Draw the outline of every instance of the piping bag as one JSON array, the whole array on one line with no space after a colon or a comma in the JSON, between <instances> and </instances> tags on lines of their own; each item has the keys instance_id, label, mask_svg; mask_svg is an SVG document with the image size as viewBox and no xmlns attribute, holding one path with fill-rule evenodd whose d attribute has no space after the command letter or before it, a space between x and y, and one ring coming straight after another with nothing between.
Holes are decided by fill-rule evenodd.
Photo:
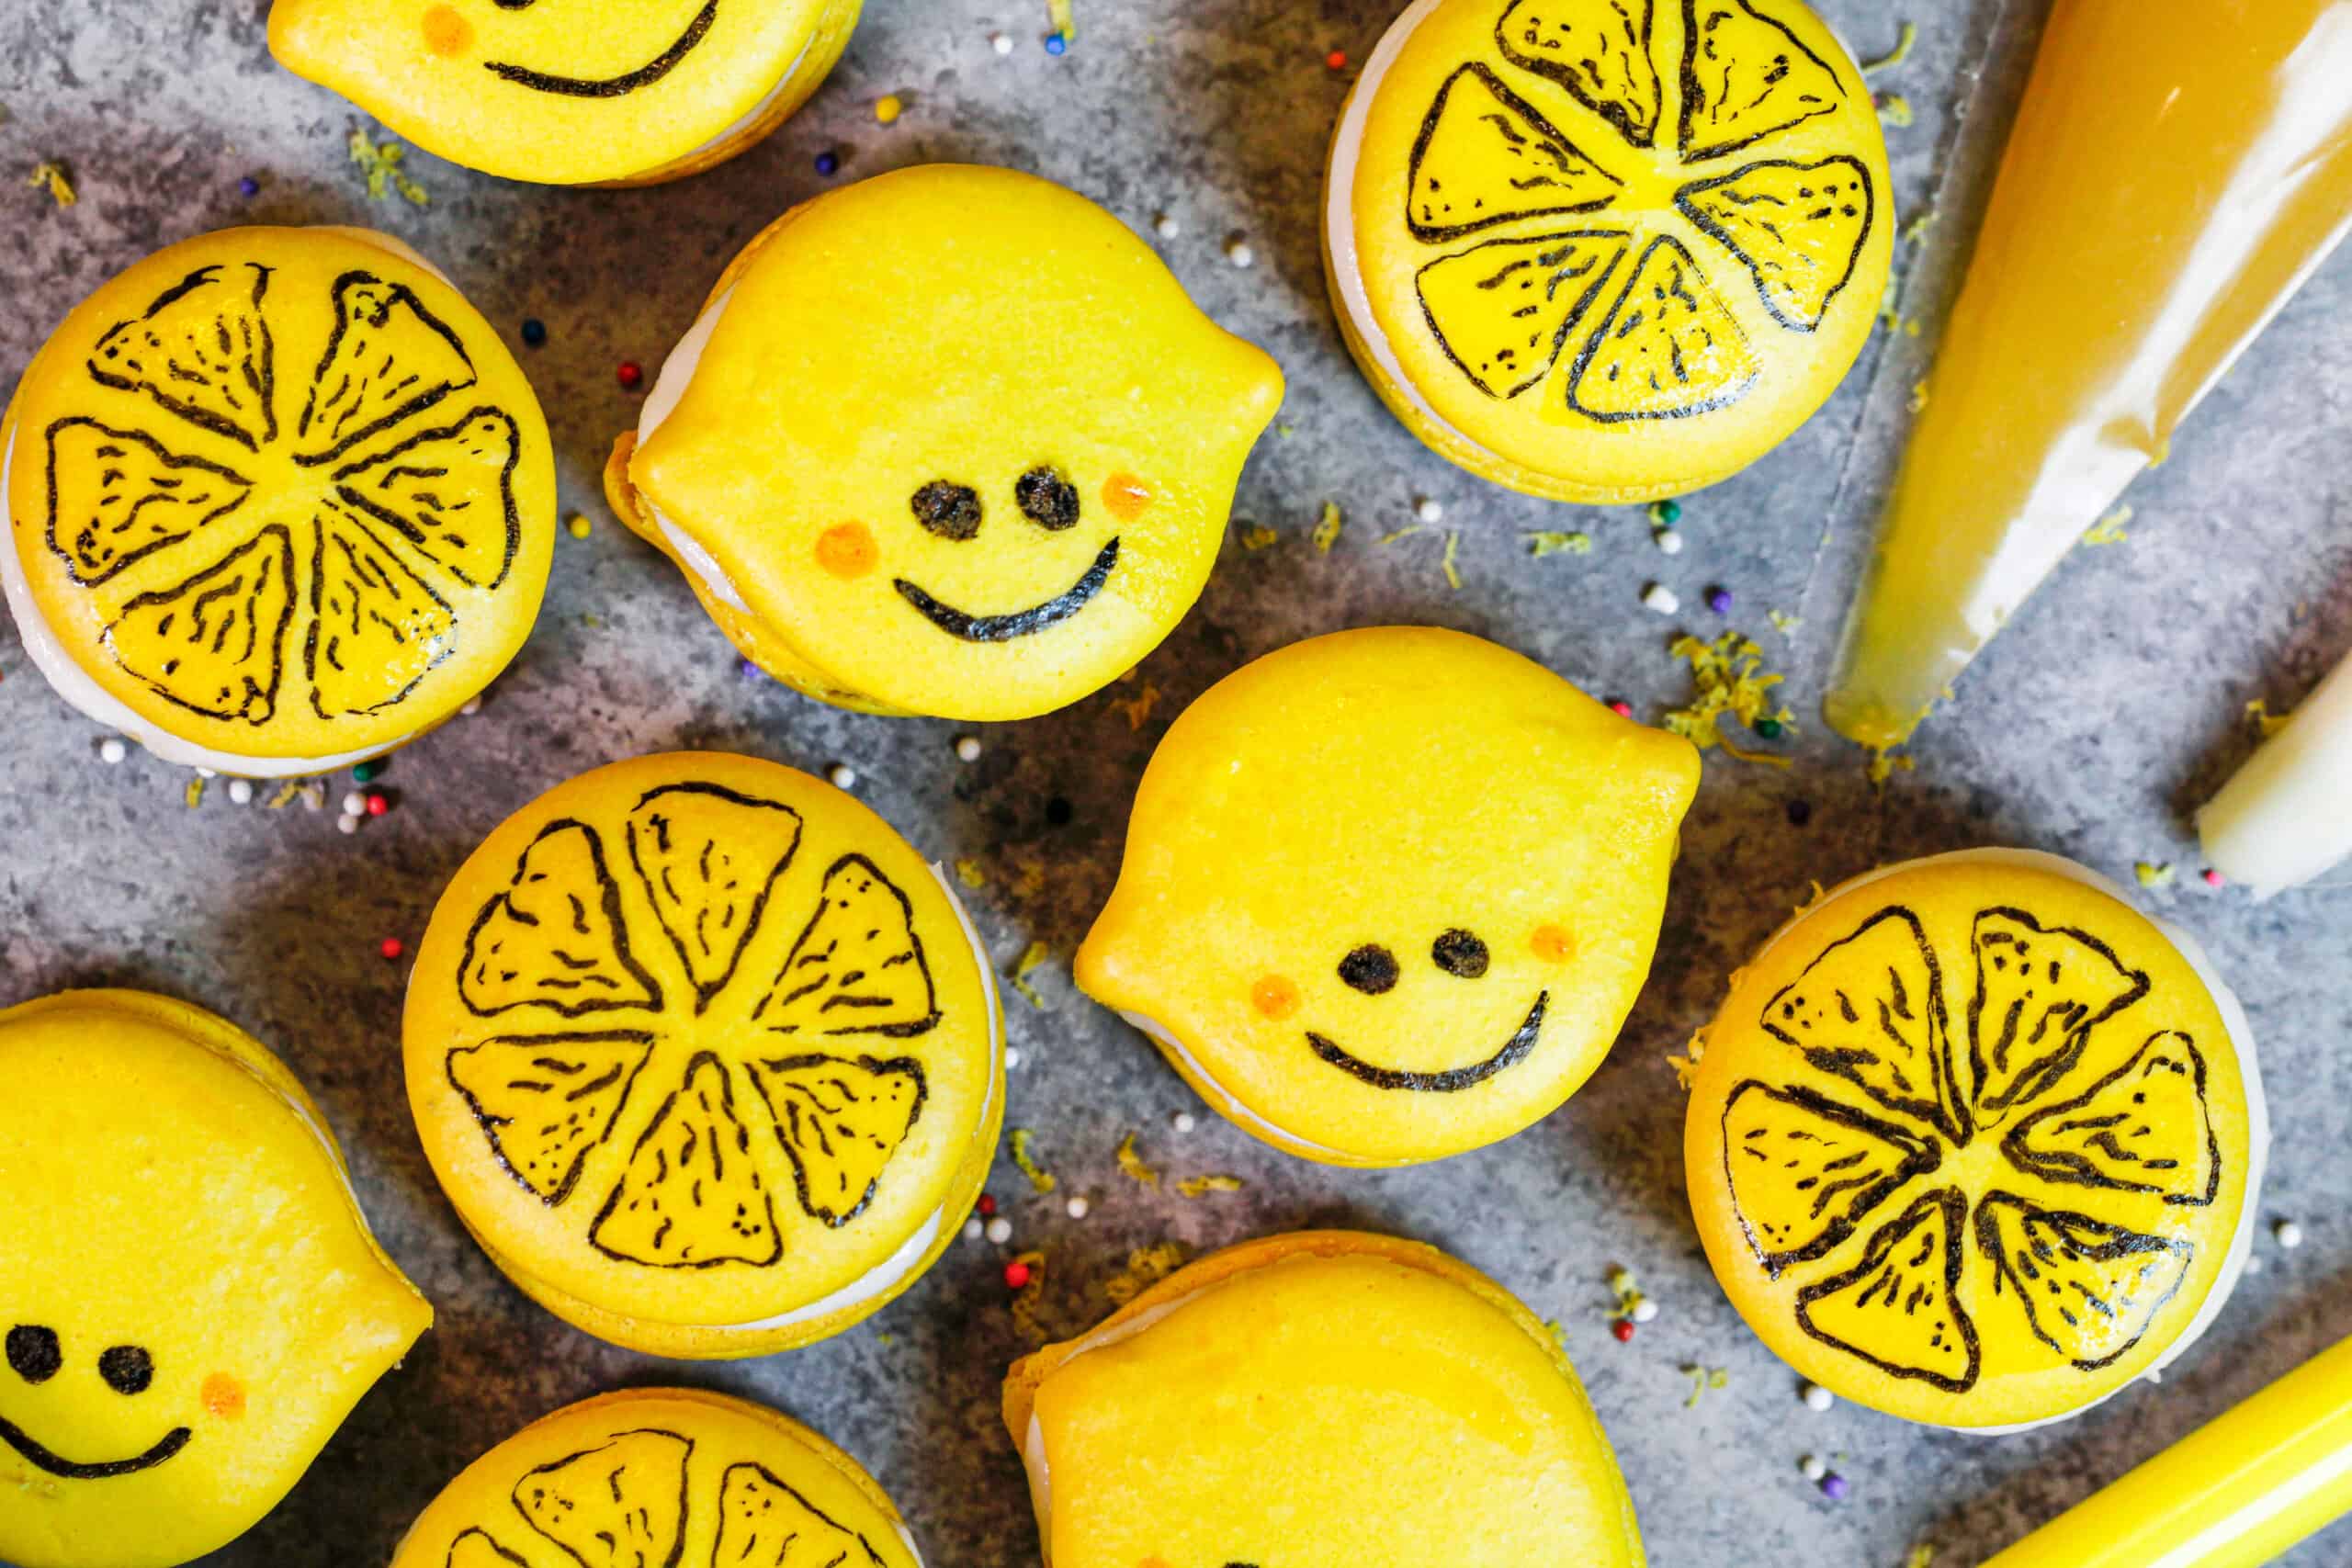
<instances>
[{"instance_id":1,"label":"piping bag","mask_svg":"<svg viewBox=\"0 0 2352 1568\"><path fill-rule=\"evenodd\" d=\"M2352 225L2352 0L2055 0L1993 188L1982 231L1954 304L1824 704L1828 723L1849 739L1881 750L1904 741L1971 660L2143 468L2164 457L2176 427Z\"/></svg>"},{"instance_id":2,"label":"piping bag","mask_svg":"<svg viewBox=\"0 0 2352 1568\"><path fill-rule=\"evenodd\" d=\"M2272 1559L2352 1509L2352 1338L2322 1353L1982 1564L1982 1568L2251 1568Z\"/></svg>"}]
</instances>

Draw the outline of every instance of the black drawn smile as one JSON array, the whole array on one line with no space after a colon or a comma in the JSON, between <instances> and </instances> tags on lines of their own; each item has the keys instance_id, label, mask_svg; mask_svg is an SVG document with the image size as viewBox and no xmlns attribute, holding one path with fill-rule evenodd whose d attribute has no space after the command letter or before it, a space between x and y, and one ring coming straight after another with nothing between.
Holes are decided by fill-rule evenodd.
<instances>
[{"instance_id":1,"label":"black drawn smile","mask_svg":"<svg viewBox=\"0 0 2352 1568\"><path fill-rule=\"evenodd\" d=\"M192 1438L189 1427L174 1427L144 1452L128 1459L85 1463L67 1461L46 1448L4 1417L0 1417L0 1438L39 1470L59 1478L77 1480L99 1480L136 1473L163 1463L179 1452Z\"/></svg>"},{"instance_id":2,"label":"black drawn smile","mask_svg":"<svg viewBox=\"0 0 2352 1568\"><path fill-rule=\"evenodd\" d=\"M605 78L590 79L554 75L508 62L488 62L485 68L503 79L541 92L580 97L620 96L662 80L701 43L716 19L719 0L707 0L679 37L664 51L644 65L628 73ZM495 0L503 9L525 9L536 0Z\"/></svg>"},{"instance_id":3,"label":"black drawn smile","mask_svg":"<svg viewBox=\"0 0 2352 1568\"><path fill-rule=\"evenodd\" d=\"M1310 1031L1306 1038L1318 1058L1376 1088L1423 1092L1454 1092L1472 1088L1525 1059L1536 1044L1548 1000L1548 991L1539 994L1519 1028L1496 1054L1482 1062L1437 1072L1422 1072L1378 1067L1354 1055L1327 1037Z\"/></svg>"},{"instance_id":4,"label":"black drawn smile","mask_svg":"<svg viewBox=\"0 0 2352 1568\"><path fill-rule=\"evenodd\" d=\"M1058 596L1025 609L996 615L975 616L943 603L904 578L895 580L894 586L910 605L943 631L964 640L980 643L1000 643L1040 632L1076 615L1100 592L1116 565L1121 542L1115 536L1105 545L1078 581Z\"/></svg>"}]
</instances>

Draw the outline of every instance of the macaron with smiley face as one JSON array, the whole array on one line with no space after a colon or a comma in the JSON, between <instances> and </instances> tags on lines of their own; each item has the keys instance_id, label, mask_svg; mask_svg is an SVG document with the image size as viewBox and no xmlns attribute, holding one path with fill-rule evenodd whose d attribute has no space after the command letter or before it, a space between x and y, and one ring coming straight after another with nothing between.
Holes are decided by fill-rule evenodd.
<instances>
[{"instance_id":1,"label":"macaron with smiley face","mask_svg":"<svg viewBox=\"0 0 2352 1568\"><path fill-rule=\"evenodd\" d=\"M863 711L986 720L1028 717L1073 703L1134 667L1196 601L1215 560L1243 460L1280 404L1283 381L1274 362L1198 311L1150 249L1094 203L1049 182L1005 169L930 164L895 172L823 196L789 212L739 254L661 372L635 429L618 439L606 471L606 492L620 518L677 561L712 616L748 659L810 696Z\"/></svg>"},{"instance_id":2,"label":"macaron with smiley face","mask_svg":"<svg viewBox=\"0 0 2352 1568\"><path fill-rule=\"evenodd\" d=\"M267 29L272 54L291 72L345 96L408 141L451 161L504 177L547 184L643 185L695 174L741 153L780 126L821 84L841 55L859 17L860 0L274 0Z\"/></svg>"},{"instance_id":3,"label":"macaron with smiley face","mask_svg":"<svg viewBox=\"0 0 2352 1568\"><path fill-rule=\"evenodd\" d=\"M1700 775L1697 753L1685 740L1624 720L1539 665L1480 638L1436 628L1384 626L1316 637L1268 655L1220 682L1182 714L1157 749L1137 792L1120 879L1074 962L1080 987L1136 1022L1204 1097L1263 1142L1325 1163L1385 1167L1439 1158L1505 1138L1551 1112L1590 1075L1612 1042L1649 970L1682 818Z\"/></svg>"},{"instance_id":4,"label":"macaron with smiley face","mask_svg":"<svg viewBox=\"0 0 2352 1568\"><path fill-rule=\"evenodd\" d=\"M8 1223L0 1228L0 1309L7 1368L0 1375L0 1560L28 1568L165 1568L213 1551L261 1519L294 1484L361 1396L430 1325L432 1310L372 1240L321 1112L277 1058L229 1023L198 1009L142 992L64 992L0 1012L0 1190L8 1193Z\"/></svg>"}]
</instances>

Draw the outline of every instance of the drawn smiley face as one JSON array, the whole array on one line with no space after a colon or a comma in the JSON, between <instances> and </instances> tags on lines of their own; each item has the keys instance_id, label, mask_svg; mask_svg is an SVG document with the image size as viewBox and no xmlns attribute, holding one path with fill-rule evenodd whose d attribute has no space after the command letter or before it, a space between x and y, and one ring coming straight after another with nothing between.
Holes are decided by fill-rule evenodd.
<instances>
[{"instance_id":1,"label":"drawn smiley face","mask_svg":"<svg viewBox=\"0 0 2352 1568\"><path fill-rule=\"evenodd\" d=\"M70 1480L101 1480L135 1473L169 1461L186 1447L193 1435L190 1427L174 1424L141 1452L118 1458L75 1461L64 1457L0 1413L0 1439L35 1468L51 1476ZM6 1331L5 1344L7 1367L25 1385L41 1385L69 1371L60 1333L46 1325L17 1324ZM155 1377L153 1356L139 1344L124 1343L107 1346L85 1371L116 1394L131 1400L149 1392Z\"/></svg>"},{"instance_id":2,"label":"drawn smiley face","mask_svg":"<svg viewBox=\"0 0 2352 1568\"><path fill-rule=\"evenodd\" d=\"M644 14L648 36L666 37L668 41L629 68L590 75L573 74L507 60L484 59L483 69L503 80L537 92L579 98L613 98L624 96L662 80L705 42L718 17L721 0L705 0L684 7L666 2L619 8L607 2L597 6L593 18L599 35L617 25L636 31L639 24L615 11L633 11ZM437 54L459 53L472 42L472 28L454 6L439 5L425 12L422 25L427 49ZM510 13L528 12L542 0L492 0L497 9ZM673 35L664 15L683 9L687 12ZM564 23L565 37L576 39L572 23Z\"/></svg>"},{"instance_id":3,"label":"drawn smiley face","mask_svg":"<svg viewBox=\"0 0 2352 1568\"><path fill-rule=\"evenodd\" d=\"M1001 643L1037 634L1080 613L1102 591L1118 564L1121 540L1115 533L1103 542L1080 576L1059 592L1024 607L978 615L949 604L905 576L893 579L893 589L922 616L947 635L973 643ZM1022 519L1050 536L1079 528L1085 511L1078 489L1058 467L1042 463L1023 472L1011 485L1008 498ZM915 490L909 506L916 523L932 536L957 544L978 540L989 513L978 490L949 479L934 479ZM1142 480L1122 472L1104 486L1105 504L1131 522L1150 505L1151 491Z\"/></svg>"},{"instance_id":4,"label":"drawn smiley face","mask_svg":"<svg viewBox=\"0 0 2352 1568\"><path fill-rule=\"evenodd\" d=\"M1492 1053L1476 1060L1444 1067L1422 1068L1377 1066L1317 1030L1306 1030L1306 1040L1319 1059L1377 1089L1445 1094L1471 1089L1524 1060L1537 1045L1550 998L1549 987L1537 990L1516 1027ZM1349 989L1369 998L1386 996L1396 989L1405 973L1393 950L1375 942L1352 947L1336 963L1335 977ZM1455 926L1440 932L1429 945L1428 961L1430 974L1469 983L1487 979L1493 962L1487 943L1470 929ZM1563 928L1540 926L1529 943L1538 955L1557 963L1568 958L1574 941ZM1282 1010L1286 998L1295 993L1281 976L1267 976L1253 987L1253 1006L1271 1016Z\"/></svg>"}]
</instances>

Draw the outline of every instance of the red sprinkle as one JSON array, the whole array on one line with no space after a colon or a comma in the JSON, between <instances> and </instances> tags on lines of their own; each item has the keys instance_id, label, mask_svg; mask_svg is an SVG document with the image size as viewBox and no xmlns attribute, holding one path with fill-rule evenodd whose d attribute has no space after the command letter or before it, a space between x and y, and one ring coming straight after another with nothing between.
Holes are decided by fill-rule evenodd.
<instances>
[{"instance_id":1,"label":"red sprinkle","mask_svg":"<svg viewBox=\"0 0 2352 1568\"><path fill-rule=\"evenodd\" d=\"M378 792L369 792L366 797L366 805L367 814L371 817L381 817L387 814L390 808L390 803L386 795Z\"/></svg>"},{"instance_id":2,"label":"red sprinkle","mask_svg":"<svg viewBox=\"0 0 2352 1568\"><path fill-rule=\"evenodd\" d=\"M2208 886L2217 887L2224 886L2226 878L2217 870L2208 868L2202 874L2203 879Z\"/></svg>"},{"instance_id":3,"label":"red sprinkle","mask_svg":"<svg viewBox=\"0 0 2352 1568\"><path fill-rule=\"evenodd\" d=\"M616 373L619 383L624 389L636 389L643 381L643 370L638 363L632 360L624 360L618 366Z\"/></svg>"},{"instance_id":4,"label":"red sprinkle","mask_svg":"<svg viewBox=\"0 0 2352 1568\"><path fill-rule=\"evenodd\" d=\"M990 1195L984 1193L978 1199L976 1205L978 1213L985 1217L995 1215L998 1206L996 1200Z\"/></svg>"},{"instance_id":5,"label":"red sprinkle","mask_svg":"<svg viewBox=\"0 0 2352 1568\"><path fill-rule=\"evenodd\" d=\"M1621 1318L1614 1321L1611 1331L1615 1338L1621 1343L1629 1342L1634 1337L1635 1325L1630 1319Z\"/></svg>"},{"instance_id":6,"label":"red sprinkle","mask_svg":"<svg viewBox=\"0 0 2352 1568\"><path fill-rule=\"evenodd\" d=\"M1015 1261L1006 1265L1003 1274L1006 1286L1011 1290L1019 1291L1030 1284L1032 1275L1030 1267L1026 1263Z\"/></svg>"},{"instance_id":7,"label":"red sprinkle","mask_svg":"<svg viewBox=\"0 0 2352 1568\"><path fill-rule=\"evenodd\" d=\"M1630 718L1633 715L1632 705L1622 698L1611 701L1607 705L1613 713L1622 717Z\"/></svg>"},{"instance_id":8,"label":"red sprinkle","mask_svg":"<svg viewBox=\"0 0 2352 1568\"><path fill-rule=\"evenodd\" d=\"M1327 54L1326 62L1328 69L1336 72L1345 69L1348 63L1348 56L1344 51L1335 50Z\"/></svg>"},{"instance_id":9,"label":"red sprinkle","mask_svg":"<svg viewBox=\"0 0 2352 1568\"><path fill-rule=\"evenodd\" d=\"M394 937L387 937L382 940L379 948L382 957L387 960L398 960L404 953L404 945L401 939Z\"/></svg>"}]
</instances>

